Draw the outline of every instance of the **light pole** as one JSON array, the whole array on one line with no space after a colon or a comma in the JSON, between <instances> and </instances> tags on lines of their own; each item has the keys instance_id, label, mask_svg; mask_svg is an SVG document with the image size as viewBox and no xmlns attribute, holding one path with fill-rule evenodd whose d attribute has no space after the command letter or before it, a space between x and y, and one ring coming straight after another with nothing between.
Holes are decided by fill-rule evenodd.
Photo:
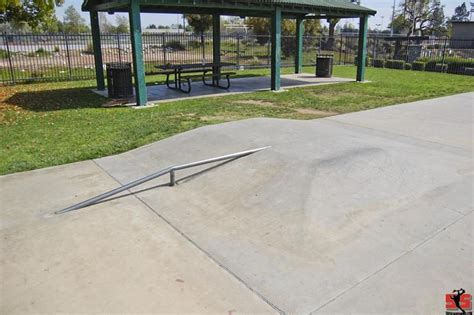
<instances>
[{"instance_id":1,"label":"light pole","mask_svg":"<svg viewBox=\"0 0 474 315\"><path fill-rule=\"evenodd\" d=\"M396 0L394 0L393 5L392 15L391 24L391 36L395 35L394 34L394 26L395 12Z\"/></svg>"},{"instance_id":2,"label":"light pole","mask_svg":"<svg viewBox=\"0 0 474 315\"><path fill-rule=\"evenodd\" d=\"M474 12L474 2L470 2L471 7L470 14L470 21L472 21L472 17Z\"/></svg>"},{"instance_id":3,"label":"light pole","mask_svg":"<svg viewBox=\"0 0 474 315\"><path fill-rule=\"evenodd\" d=\"M381 28L381 31L383 31L383 24L384 16L381 16L381 23L377 23L376 26Z\"/></svg>"}]
</instances>

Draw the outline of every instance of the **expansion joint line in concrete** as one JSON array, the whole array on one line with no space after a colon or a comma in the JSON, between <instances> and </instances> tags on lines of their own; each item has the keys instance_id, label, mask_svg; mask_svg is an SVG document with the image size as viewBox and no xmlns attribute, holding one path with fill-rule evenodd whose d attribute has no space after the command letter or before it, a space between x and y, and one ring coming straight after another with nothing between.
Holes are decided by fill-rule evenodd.
<instances>
[{"instance_id":1,"label":"expansion joint line in concrete","mask_svg":"<svg viewBox=\"0 0 474 315\"><path fill-rule=\"evenodd\" d=\"M228 273L253 293L267 304L281 314L285 314L285 312L283 311L270 301L264 296L253 288L248 284L241 278L231 270L227 267L221 263L208 252L200 246L187 235L163 216L156 211L151 207L143 200L136 194L129 190L127 190L130 194L160 219L162 220L191 244L221 268ZM119 184L121 184L121 182L106 170L94 160L92 160L94 163L96 165L110 177Z\"/></svg>"},{"instance_id":2,"label":"expansion joint line in concrete","mask_svg":"<svg viewBox=\"0 0 474 315\"><path fill-rule=\"evenodd\" d=\"M350 287L344 290L329 300L309 313L311 314L315 313L345 294L354 289L371 278L384 270L404 257L418 249L420 247L428 242L438 235L440 234L453 225L464 219L469 215L471 215L474 211L474 209L469 212L463 215L449 224L443 227L436 231L418 244L414 247L406 251L402 254L380 268L374 272Z\"/></svg>"}]
</instances>

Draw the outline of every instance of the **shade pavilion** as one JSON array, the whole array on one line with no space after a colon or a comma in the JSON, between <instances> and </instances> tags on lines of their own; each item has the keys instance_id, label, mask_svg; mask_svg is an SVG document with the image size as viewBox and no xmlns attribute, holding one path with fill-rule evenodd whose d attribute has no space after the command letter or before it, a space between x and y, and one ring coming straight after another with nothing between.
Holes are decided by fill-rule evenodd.
<instances>
[{"instance_id":1,"label":"shade pavilion","mask_svg":"<svg viewBox=\"0 0 474 315\"><path fill-rule=\"evenodd\" d=\"M304 21L308 19L351 18L360 18L358 53L358 60L366 60L367 28L369 15L375 15L375 11L348 0L84 0L82 10L90 12L97 85L98 90L104 90L105 88L98 16L98 12L128 12L129 15L134 74L135 93L137 105L147 105L147 96L142 45L142 37L140 13L200 14L213 15L213 63L219 63L221 55L220 16L249 16L266 17L271 19L271 90L276 91L281 89L280 76L281 54L281 25L282 19L295 19L297 24L295 63L295 73L301 73L302 66ZM365 73L365 62L358 62L356 81L364 81Z\"/></svg>"}]
</instances>

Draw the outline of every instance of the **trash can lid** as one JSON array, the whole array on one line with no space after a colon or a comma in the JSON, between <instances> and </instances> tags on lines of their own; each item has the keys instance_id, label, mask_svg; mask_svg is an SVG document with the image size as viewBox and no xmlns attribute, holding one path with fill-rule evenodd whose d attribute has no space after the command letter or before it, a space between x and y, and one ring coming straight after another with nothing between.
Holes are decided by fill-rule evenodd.
<instances>
[{"instance_id":1,"label":"trash can lid","mask_svg":"<svg viewBox=\"0 0 474 315\"><path fill-rule=\"evenodd\" d=\"M110 69L112 68L115 69L126 69L131 68L131 63L127 62L112 62L110 63L106 63L106 67Z\"/></svg>"}]
</instances>

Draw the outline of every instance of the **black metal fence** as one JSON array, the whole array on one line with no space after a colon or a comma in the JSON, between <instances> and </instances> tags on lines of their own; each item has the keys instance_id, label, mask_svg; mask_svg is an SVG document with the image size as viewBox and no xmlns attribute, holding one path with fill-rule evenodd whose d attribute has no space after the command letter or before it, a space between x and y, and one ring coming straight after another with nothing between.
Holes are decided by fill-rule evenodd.
<instances>
[{"instance_id":1,"label":"black metal fence","mask_svg":"<svg viewBox=\"0 0 474 315\"><path fill-rule=\"evenodd\" d=\"M0 39L0 82L5 84L25 82L91 79L95 77L91 34L50 34L46 35L26 34L1 34ZM368 65L392 67L392 63L385 60L400 60L404 62L403 68L411 68L416 61L422 61L426 66L426 70L441 71L463 74L470 74L474 65L474 40L463 40L415 38L368 36ZM206 34L202 39L200 35L143 33L143 49L146 73L153 74L156 65L172 63L186 63L208 61L212 60L212 35ZM237 35L223 35L221 39L221 57L223 61L235 63L238 69L268 67L271 61L269 36ZM304 36L303 65L314 65L318 53L332 53L336 64L354 64L356 60L358 41L357 34L349 34L332 37L324 36ZM132 62L130 38L129 34L102 34L101 39L104 64L110 62ZM282 36L282 66L294 66L295 36ZM457 67L454 72L450 64Z\"/></svg>"}]
</instances>

